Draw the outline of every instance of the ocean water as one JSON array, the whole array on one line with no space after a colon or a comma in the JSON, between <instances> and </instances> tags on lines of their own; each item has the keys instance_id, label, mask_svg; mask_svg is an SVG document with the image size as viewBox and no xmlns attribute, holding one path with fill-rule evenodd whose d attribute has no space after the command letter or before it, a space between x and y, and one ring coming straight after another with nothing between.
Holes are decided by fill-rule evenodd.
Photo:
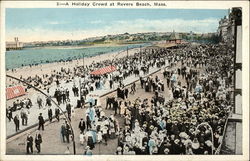
<instances>
[{"instance_id":1,"label":"ocean water","mask_svg":"<svg viewBox=\"0 0 250 161\"><path fill-rule=\"evenodd\" d=\"M6 56L5 54L6 62L6 69L12 69L21 67L25 66L41 64L56 62L63 60L73 60L85 57L89 57L107 53L117 52L125 50L129 49L148 46L150 45L149 43L145 43L143 44L135 44L118 46L98 47L73 48L26 48L22 50L20 50L6 51Z\"/></svg>"}]
</instances>

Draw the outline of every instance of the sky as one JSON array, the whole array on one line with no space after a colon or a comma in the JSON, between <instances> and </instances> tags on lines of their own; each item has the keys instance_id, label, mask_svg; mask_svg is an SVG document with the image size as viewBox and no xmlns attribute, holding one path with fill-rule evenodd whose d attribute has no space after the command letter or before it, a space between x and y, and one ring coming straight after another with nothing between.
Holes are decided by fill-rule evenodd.
<instances>
[{"instance_id":1,"label":"sky","mask_svg":"<svg viewBox=\"0 0 250 161\"><path fill-rule=\"evenodd\" d=\"M14 37L18 37L21 42L41 41L58 40L78 40L90 37L103 36L110 34L119 34L127 32L129 33L148 32L171 32L174 30L177 32L189 32L191 31L201 33L216 32L218 27L218 23L220 19L227 15L228 11L224 9L217 10L213 9L117 9L85 8L38 8L34 9L26 8L8 8L6 11L6 17L5 21L6 29L6 41L14 41Z\"/></svg>"}]
</instances>

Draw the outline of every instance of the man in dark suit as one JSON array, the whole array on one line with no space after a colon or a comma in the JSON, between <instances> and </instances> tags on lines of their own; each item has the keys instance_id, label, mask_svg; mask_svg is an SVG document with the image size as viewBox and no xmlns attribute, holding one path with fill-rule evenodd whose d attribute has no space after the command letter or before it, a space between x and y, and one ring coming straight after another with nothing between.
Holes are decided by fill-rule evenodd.
<instances>
[{"instance_id":1,"label":"man in dark suit","mask_svg":"<svg viewBox=\"0 0 250 161\"><path fill-rule=\"evenodd\" d=\"M56 107L55 110L55 116L59 123L60 118L59 117L60 111L58 107Z\"/></svg>"},{"instance_id":2,"label":"man in dark suit","mask_svg":"<svg viewBox=\"0 0 250 161\"><path fill-rule=\"evenodd\" d=\"M65 134L67 142L68 144L70 141L71 130L69 125L66 120L65 124L66 130L66 134Z\"/></svg>"},{"instance_id":3,"label":"man in dark suit","mask_svg":"<svg viewBox=\"0 0 250 161\"><path fill-rule=\"evenodd\" d=\"M48 117L50 121L51 123L52 121L52 115L53 115L51 107L49 107L48 110Z\"/></svg>"},{"instance_id":4,"label":"man in dark suit","mask_svg":"<svg viewBox=\"0 0 250 161\"><path fill-rule=\"evenodd\" d=\"M83 134L84 130L85 132L85 122L82 118L79 123L79 128Z\"/></svg>"},{"instance_id":5,"label":"man in dark suit","mask_svg":"<svg viewBox=\"0 0 250 161\"><path fill-rule=\"evenodd\" d=\"M26 142L27 140L26 149L27 154L33 153L33 137L29 134L28 134L27 138Z\"/></svg>"},{"instance_id":6,"label":"man in dark suit","mask_svg":"<svg viewBox=\"0 0 250 161\"><path fill-rule=\"evenodd\" d=\"M47 106L51 107L52 105L51 101L51 97L47 97L46 100L46 106Z\"/></svg>"},{"instance_id":7,"label":"man in dark suit","mask_svg":"<svg viewBox=\"0 0 250 161\"><path fill-rule=\"evenodd\" d=\"M113 87L113 80L111 78L109 81L110 89L114 88Z\"/></svg>"},{"instance_id":8,"label":"man in dark suit","mask_svg":"<svg viewBox=\"0 0 250 161\"><path fill-rule=\"evenodd\" d=\"M69 120L71 121L71 104L68 103L66 106L66 108Z\"/></svg>"},{"instance_id":9,"label":"man in dark suit","mask_svg":"<svg viewBox=\"0 0 250 161\"><path fill-rule=\"evenodd\" d=\"M11 119L13 119L12 114L12 110L9 105L9 108L6 109L6 113L7 117L9 120L10 123Z\"/></svg>"},{"instance_id":10,"label":"man in dark suit","mask_svg":"<svg viewBox=\"0 0 250 161\"><path fill-rule=\"evenodd\" d=\"M86 119L87 130L91 129L92 125L91 127L91 121L89 115L88 116L87 114Z\"/></svg>"},{"instance_id":11,"label":"man in dark suit","mask_svg":"<svg viewBox=\"0 0 250 161\"><path fill-rule=\"evenodd\" d=\"M39 131L37 129L37 132L35 138L35 144L37 151L37 153L40 153L41 149L42 137Z\"/></svg>"},{"instance_id":12,"label":"man in dark suit","mask_svg":"<svg viewBox=\"0 0 250 161\"><path fill-rule=\"evenodd\" d=\"M14 118L15 128L16 126L16 133L19 129L20 121L19 119L19 116L17 114Z\"/></svg>"},{"instance_id":13,"label":"man in dark suit","mask_svg":"<svg viewBox=\"0 0 250 161\"><path fill-rule=\"evenodd\" d=\"M124 93L126 100L128 97L128 92L129 94L128 88L126 88L124 89Z\"/></svg>"},{"instance_id":14,"label":"man in dark suit","mask_svg":"<svg viewBox=\"0 0 250 161\"><path fill-rule=\"evenodd\" d=\"M66 131L66 127L64 122L61 127L61 133L63 142L65 142Z\"/></svg>"},{"instance_id":15,"label":"man in dark suit","mask_svg":"<svg viewBox=\"0 0 250 161\"><path fill-rule=\"evenodd\" d=\"M42 115L42 113L40 113L38 118L39 122L39 125L38 130L40 130L41 126L43 131L44 129L44 123L45 123L44 119Z\"/></svg>"},{"instance_id":16,"label":"man in dark suit","mask_svg":"<svg viewBox=\"0 0 250 161\"><path fill-rule=\"evenodd\" d=\"M84 108L85 103L85 99L84 96L81 96L80 102L81 104L81 108Z\"/></svg>"},{"instance_id":17,"label":"man in dark suit","mask_svg":"<svg viewBox=\"0 0 250 161\"><path fill-rule=\"evenodd\" d=\"M119 107L118 101L119 100L115 99L113 105L113 107L115 112L114 116L115 115L117 114L117 110Z\"/></svg>"}]
</instances>

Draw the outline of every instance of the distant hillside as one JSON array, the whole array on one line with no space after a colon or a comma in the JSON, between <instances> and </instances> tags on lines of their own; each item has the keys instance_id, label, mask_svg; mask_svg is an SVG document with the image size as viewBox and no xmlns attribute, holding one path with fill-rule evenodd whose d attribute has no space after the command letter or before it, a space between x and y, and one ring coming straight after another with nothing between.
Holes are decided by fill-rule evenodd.
<instances>
[{"instance_id":1,"label":"distant hillside","mask_svg":"<svg viewBox=\"0 0 250 161\"><path fill-rule=\"evenodd\" d=\"M95 37L88 38L81 40L71 40L55 41L41 42L37 42L27 43L23 45L26 47L34 47L55 46L88 46L98 44L126 44L143 43L155 41L160 41L169 40L172 32L150 32L146 33L138 33L132 34L126 33L122 34L110 35ZM180 33L179 31L178 35L179 34L180 38L185 40L188 41L202 41L215 43L219 42L219 36L218 36L214 33L207 33L203 34L193 33L192 32L188 33Z\"/></svg>"}]
</instances>

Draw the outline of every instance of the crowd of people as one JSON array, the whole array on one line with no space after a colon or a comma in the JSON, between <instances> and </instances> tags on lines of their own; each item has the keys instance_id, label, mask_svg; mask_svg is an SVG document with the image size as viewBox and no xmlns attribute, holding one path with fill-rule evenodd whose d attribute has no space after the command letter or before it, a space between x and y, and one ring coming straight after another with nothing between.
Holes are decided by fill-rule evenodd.
<instances>
[{"instance_id":1,"label":"crowd of people","mask_svg":"<svg viewBox=\"0 0 250 161\"><path fill-rule=\"evenodd\" d=\"M85 119L80 119L79 126L80 132L79 139L80 137L80 142L83 146L86 141L86 143L90 150L92 150L95 146L95 144L102 143L107 144L108 139L115 139L117 134L119 131L119 124L118 120L114 117L114 115L107 116L101 106L91 106L89 107L88 107L85 113Z\"/></svg>"},{"instance_id":2,"label":"crowd of people","mask_svg":"<svg viewBox=\"0 0 250 161\"><path fill-rule=\"evenodd\" d=\"M87 66L79 66L72 69L63 68L59 71L53 71L51 75L47 75L24 78L20 78L29 82L35 86L41 87L49 91L49 87L55 82L57 86L54 96L58 104L65 104L68 116L70 119L73 108L70 104L69 90L59 87L62 81L69 82L74 81L74 77L80 77L84 78L79 91L75 84L72 89L75 97L81 96L79 104L75 107L81 107L87 102L86 97L91 91L105 88L105 84L109 84L111 90L114 83L119 84L117 90L117 95L112 97L107 97L106 108L114 110L114 115L106 116L104 111L104 107L91 103L86 110L85 118L82 118L79 123L80 134L79 136L81 144L87 143L87 150L90 154L96 143L103 143L107 144L108 139L118 138L118 144L116 154L124 154L122 155L134 154L214 154L222 141L223 131L227 117L232 107L231 101L233 78L233 54L231 50L222 45L214 45L208 44L199 46L183 45L176 49L153 49L149 52L144 51L133 55L117 59L94 62ZM148 99L141 96L134 101L128 100L128 95L136 93L136 83L131 84L131 89L123 85L123 80L132 75L134 75L139 78L139 87L153 94L152 98ZM115 65L117 70L114 74L94 75L88 74L92 71L110 65ZM70 127L66 121L61 127L62 142L70 142ZM146 76L151 68L165 68L162 73L164 80L158 77ZM51 105L51 98L47 98L46 103L48 107L48 118L52 120L52 112L49 108ZM121 116L124 120L121 127L116 119L117 115ZM29 99L24 105L28 109L33 105ZM27 120L24 115L21 115L23 125L27 124ZM166 90L170 90L170 96L167 97L162 94ZM12 119L12 113L8 111L8 118ZM56 118L59 120L59 113L55 111ZM41 100L37 100L37 104L42 106ZM16 124L16 129L18 132L19 128ZM21 113L27 113L24 109ZM43 125L38 127L43 129Z\"/></svg>"},{"instance_id":3,"label":"crowd of people","mask_svg":"<svg viewBox=\"0 0 250 161\"><path fill-rule=\"evenodd\" d=\"M164 70L163 74L167 82L168 87L171 92L172 98L167 98L162 102L158 98L160 93L163 89L161 85L153 86L153 84L161 81L156 77L153 83L153 79L149 77L140 81L142 88L146 88L145 92L154 91L154 97L150 100L141 97L132 102L126 103L125 108L127 111L124 116L125 120L124 124L125 128L121 130L118 139L118 145L116 154L122 154L126 155L131 154L190 154L214 154L219 146L222 142L223 132L226 120L232 107L231 101L232 91L231 93L233 70L232 64L233 62L233 52L227 50L224 46L214 45L204 45L191 49L183 48L175 58L175 63L182 65L178 68L173 70L169 69ZM179 81L178 77L184 79L184 82ZM121 103L119 109L123 108Z\"/></svg>"}]
</instances>

